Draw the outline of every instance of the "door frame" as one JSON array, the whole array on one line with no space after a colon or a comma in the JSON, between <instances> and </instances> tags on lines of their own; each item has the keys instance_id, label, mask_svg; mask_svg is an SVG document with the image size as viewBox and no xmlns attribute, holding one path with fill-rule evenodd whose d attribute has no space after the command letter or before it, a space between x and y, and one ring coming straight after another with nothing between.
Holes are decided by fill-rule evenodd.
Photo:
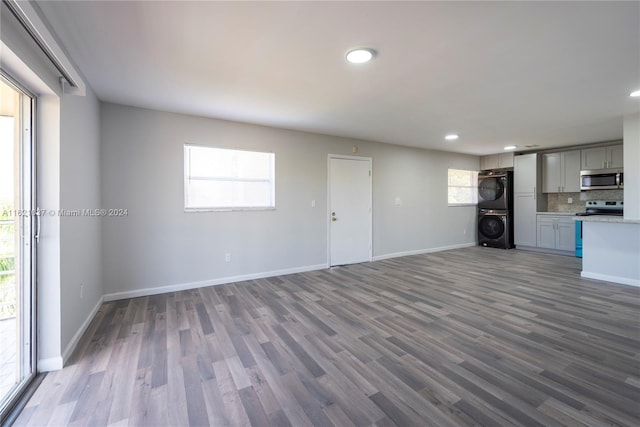
<instances>
[{"instance_id":1,"label":"door frame","mask_svg":"<svg viewBox=\"0 0 640 427\"><path fill-rule=\"evenodd\" d=\"M27 358L30 366L30 373L24 377L14 390L8 395L9 399L2 408L4 412L0 418L0 423L7 421L13 416L15 408L21 404L21 399L34 381L38 373L37 359L38 353L38 294L38 271L37 267L40 226L37 190L38 186L37 113L38 106L37 95L26 87L3 68L0 68L0 75L4 82L23 95L20 105L20 131L29 134L27 139L24 134L19 137L21 140L18 166L20 170L19 184L21 204L27 203L30 214L20 218L20 225L24 239L28 238L28 243L21 241L21 251L28 254L28 259L23 256L19 265L15 265L29 276L29 290L30 294L28 300L18 301L20 312L15 321L21 322L19 330L19 339L29 339L29 354L19 355L16 362L21 370ZM19 286L24 286L24 277L21 277ZM24 205L15 209L25 209Z\"/></svg>"},{"instance_id":2,"label":"door frame","mask_svg":"<svg viewBox=\"0 0 640 427\"><path fill-rule=\"evenodd\" d=\"M338 159L360 161L364 161L368 162L370 172L369 177L369 189L368 189L370 204L368 218L369 228L368 226L369 236L368 261L370 263L373 259L373 176L373 157L368 157L332 154L328 154L327 165L327 209L325 218L327 229L327 264L330 269L332 267L331 258L331 188L331 161L334 159Z\"/></svg>"}]
</instances>

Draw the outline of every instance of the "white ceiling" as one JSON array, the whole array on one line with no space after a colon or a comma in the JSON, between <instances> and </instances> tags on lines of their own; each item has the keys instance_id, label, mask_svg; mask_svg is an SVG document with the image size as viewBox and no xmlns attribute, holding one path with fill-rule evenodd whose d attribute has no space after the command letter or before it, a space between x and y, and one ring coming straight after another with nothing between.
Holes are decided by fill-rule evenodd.
<instances>
[{"instance_id":1,"label":"white ceiling","mask_svg":"<svg viewBox=\"0 0 640 427\"><path fill-rule=\"evenodd\" d=\"M70 55L101 100L142 107L399 144L475 154L502 152L502 146L515 143L520 151L533 144L545 148L621 139L623 115L640 111L640 99L627 96L633 90L640 89L640 2L184 2L37 2ZM373 47L379 53L373 63L353 66L343 59L347 49L359 46ZM443 140L448 132L460 133L460 139L452 142Z\"/></svg>"}]
</instances>

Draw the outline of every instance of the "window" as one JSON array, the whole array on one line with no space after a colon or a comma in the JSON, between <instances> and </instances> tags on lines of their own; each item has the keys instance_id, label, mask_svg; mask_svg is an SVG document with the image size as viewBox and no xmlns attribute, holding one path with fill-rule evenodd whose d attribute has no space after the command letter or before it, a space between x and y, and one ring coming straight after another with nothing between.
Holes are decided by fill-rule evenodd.
<instances>
[{"instance_id":1,"label":"window","mask_svg":"<svg viewBox=\"0 0 640 427\"><path fill-rule=\"evenodd\" d=\"M476 171L461 170L457 169L448 169L448 205L451 206L468 205L477 204L477 194L478 172Z\"/></svg>"},{"instance_id":2,"label":"window","mask_svg":"<svg viewBox=\"0 0 640 427\"><path fill-rule=\"evenodd\" d=\"M234 210L257 209L275 209L275 182L274 175L275 157L274 153L257 152L215 148L191 145L185 145L185 210Z\"/></svg>"}]
</instances>

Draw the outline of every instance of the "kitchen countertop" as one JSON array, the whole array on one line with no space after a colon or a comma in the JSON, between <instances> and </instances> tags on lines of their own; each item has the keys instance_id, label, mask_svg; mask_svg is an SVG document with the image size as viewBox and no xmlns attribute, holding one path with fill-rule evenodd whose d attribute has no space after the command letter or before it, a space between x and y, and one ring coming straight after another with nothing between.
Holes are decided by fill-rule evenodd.
<instances>
[{"instance_id":1,"label":"kitchen countertop","mask_svg":"<svg viewBox=\"0 0 640 427\"><path fill-rule=\"evenodd\" d=\"M598 215L593 215L589 216L575 216L574 220L578 221L589 222L619 223L632 224L640 224L640 219L626 219L622 216Z\"/></svg>"},{"instance_id":2,"label":"kitchen countertop","mask_svg":"<svg viewBox=\"0 0 640 427\"><path fill-rule=\"evenodd\" d=\"M574 212L536 212L537 215L547 215L566 216L574 216L577 214Z\"/></svg>"}]
</instances>

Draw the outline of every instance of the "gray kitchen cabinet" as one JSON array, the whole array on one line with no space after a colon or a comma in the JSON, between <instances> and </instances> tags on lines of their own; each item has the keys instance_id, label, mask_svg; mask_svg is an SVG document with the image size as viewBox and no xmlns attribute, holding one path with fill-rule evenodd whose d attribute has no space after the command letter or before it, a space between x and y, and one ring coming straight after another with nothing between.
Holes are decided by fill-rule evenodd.
<instances>
[{"instance_id":1,"label":"gray kitchen cabinet","mask_svg":"<svg viewBox=\"0 0 640 427\"><path fill-rule=\"evenodd\" d=\"M498 155L490 155L486 156L482 156L480 159L480 168L481 170L485 170L498 169L499 167L499 159Z\"/></svg>"},{"instance_id":2,"label":"gray kitchen cabinet","mask_svg":"<svg viewBox=\"0 0 640 427\"><path fill-rule=\"evenodd\" d=\"M514 242L516 246L524 246L537 247L536 222L536 196L534 192L529 193L518 193L514 194Z\"/></svg>"},{"instance_id":3,"label":"gray kitchen cabinet","mask_svg":"<svg viewBox=\"0 0 640 427\"><path fill-rule=\"evenodd\" d=\"M559 222L556 228L557 232L557 249L567 251L575 252L575 222L572 217L564 218L568 221L563 221Z\"/></svg>"},{"instance_id":4,"label":"gray kitchen cabinet","mask_svg":"<svg viewBox=\"0 0 640 427\"><path fill-rule=\"evenodd\" d=\"M503 153L485 156L480 157L480 169L483 170L501 169L514 167L514 155L513 151L508 153Z\"/></svg>"},{"instance_id":5,"label":"gray kitchen cabinet","mask_svg":"<svg viewBox=\"0 0 640 427\"><path fill-rule=\"evenodd\" d=\"M581 150L581 170L593 170L609 168L621 168L624 166L623 161L623 144L618 144L616 145L590 148Z\"/></svg>"},{"instance_id":6,"label":"gray kitchen cabinet","mask_svg":"<svg viewBox=\"0 0 640 427\"><path fill-rule=\"evenodd\" d=\"M623 149L623 144L613 146L609 147L608 154L608 162L609 160L608 168L624 168Z\"/></svg>"},{"instance_id":7,"label":"gray kitchen cabinet","mask_svg":"<svg viewBox=\"0 0 640 427\"><path fill-rule=\"evenodd\" d=\"M550 221L544 221L539 218L542 216L538 216L537 229L537 243L538 247L543 248L547 248L556 249L556 226L554 222Z\"/></svg>"},{"instance_id":8,"label":"gray kitchen cabinet","mask_svg":"<svg viewBox=\"0 0 640 427\"><path fill-rule=\"evenodd\" d=\"M534 152L531 154L515 156L514 159L514 193L535 193L537 185L537 171L538 167L537 156Z\"/></svg>"},{"instance_id":9,"label":"gray kitchen cabinet","mask_svg":"<svg viewBox=\"0 0 640 427\"><path fill-rule=\"evenodd\" d=\"M538 156L535 152L531 154L514 156L514 242L517 247L536 247L537 234L536 225L536 212L542 209L543 200L540 194L540 180Z\"/></svg>"},{"instance_id":10,"label":"gray kitchen cabinet","mask_svg":"<svg viewBox=\"0 0 640 427\"><path fill-rule=\"evenodd\" d=\"M543 171L542 183L543 193L553 193L576 192L580 192L580 182L581 154L581 150L574 150L565 152L543 154L542 159L542 173Z\"/></svg>"},{"instance_id":11,"label":"gray kitchen cabinet","mask_svg":"<svg viewBox=\"0 0 640 427\"><path fill-rule=\"evenodd\" d=\"M566 251L575 251L575 223L572 216L537 215L537 246L540 248L545 248Z\"/></svg>"}]
</instances>

